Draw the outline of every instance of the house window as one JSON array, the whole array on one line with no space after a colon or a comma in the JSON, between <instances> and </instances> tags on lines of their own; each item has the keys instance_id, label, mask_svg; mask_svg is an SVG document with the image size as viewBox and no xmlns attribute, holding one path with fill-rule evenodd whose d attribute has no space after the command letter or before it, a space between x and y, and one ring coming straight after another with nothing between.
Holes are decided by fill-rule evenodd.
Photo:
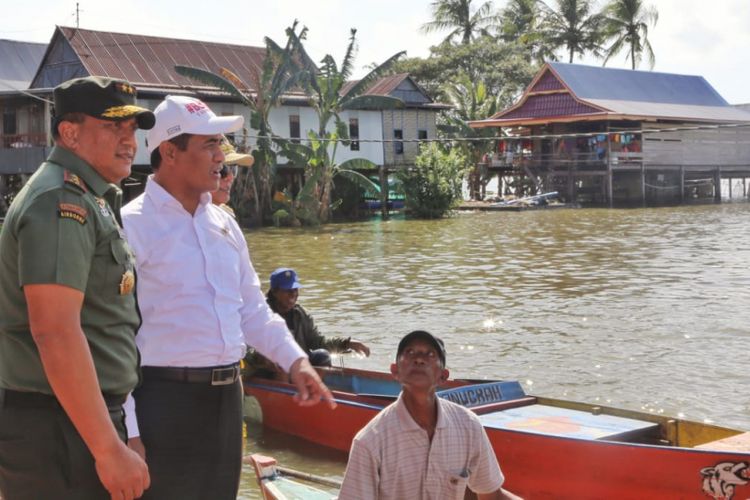
<instances>
[{"instance_id":1,"label":"house window","mask_svg":"<svg viewBox=\"0 0 750 500\"><path fill-rule=\"evenodd\" d=\"M15 110L6 110L3 114L3 128L2 133L5 135L15 135L17 132L17 125L16 114Z\"/></svg>"},{"instance_id":2,"label":"house window","mask_svg":"<svg viewBox=\"0 0 750 500\"><path fill-rule=\"evenodd\" d=\"M428 136L427 130L423 129L419 129L421 130L418 130L418 139L421 141L423 141L427 140Z\"/></svg>"},{"instance_id":3,"label":"house window","mask_svg":"<svg viewBox=\"0 0 750 500\"><path fill-rule=\"evenodd\" d=\"M299 115L289 115L289 127L291 142L299 144L300 142L300 119Z\"/></svg>"},{"instance_id":4,"label":"house window","mask_svg":"<svg viewBox=\"0 0 750 500\"><path fill-rule=\"evenodd\" d=\"M358 140L359 138L359 129L358 118L349 118L349 136L351 140L350 149L352 151L360 151L360 144Z\"/></svg>"},{"instance_id":5,"label":"house window","mask_svg":"<svg viewBox=\"0 0 750 500\"><path fill-rule=\"evenodd\" d=\"M404 146L402 141L403 139L403 129L394 129L394 154L398 155L402 155L404 151Z\"/></svg>"}]
</instances>

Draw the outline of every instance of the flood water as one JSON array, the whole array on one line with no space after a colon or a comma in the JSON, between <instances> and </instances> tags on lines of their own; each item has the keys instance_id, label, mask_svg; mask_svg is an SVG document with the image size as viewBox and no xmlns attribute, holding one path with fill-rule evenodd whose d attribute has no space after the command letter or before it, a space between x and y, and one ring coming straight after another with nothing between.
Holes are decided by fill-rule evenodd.
<instances>
[{"instance_id":1,"label":"flood water","mask_svg":"<svg viewBox=\"0 0 750 500\"><path fill-rule=\"evenodd\" d=\"M265 229L247 233L251 256L265 287L271 270L285 265L297 269L303 286L299 301L313 314L320 331L326 335L355 337L372 347L371 358L345 356L336 361L352 367L387 370L400 337L412 329L426 329L445 339L449 369L455 377L518 379L528 393L681 416L750 430L750 223L750 203L729 203L720 205L620 210L596 209L531 211L519 213L473 212L438 221L394 220L329 225L316 229ZM346 456L260 429L251 429L247 449L274 455L287 465L340 479ZM255 498L249 469L243 480L242 498Z\"/></svg>"}]
</instances>

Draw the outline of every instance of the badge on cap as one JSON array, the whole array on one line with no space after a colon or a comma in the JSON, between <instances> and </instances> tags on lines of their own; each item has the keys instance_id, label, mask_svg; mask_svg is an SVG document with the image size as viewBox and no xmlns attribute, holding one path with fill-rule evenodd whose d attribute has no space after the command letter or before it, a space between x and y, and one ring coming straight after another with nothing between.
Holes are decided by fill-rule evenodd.
<instances>
[{"instance_id":1,"label":"badge on cap","mask_svg":"<svg viewBox=\"0 0 750 500\"><path fill-rule=\"evenodd\" d=\"M124 295L129 294L132 292L135 285L135 275L131 270L127 270L123 275L119 287L119 291L120 295Z\"/></svg>"},{"instance_id":2,"label":"badge on cap","mask_svg":"<svg viewBox=\"0 0 750 500\"><path fill-rule=\"evenodd\" d=\"M60 203L58 207L58 213L60 218L65 218L74 220L82 225L86 224L87 218L87 210L80 206L70 203Z\"/></svg>"}]
</instances>

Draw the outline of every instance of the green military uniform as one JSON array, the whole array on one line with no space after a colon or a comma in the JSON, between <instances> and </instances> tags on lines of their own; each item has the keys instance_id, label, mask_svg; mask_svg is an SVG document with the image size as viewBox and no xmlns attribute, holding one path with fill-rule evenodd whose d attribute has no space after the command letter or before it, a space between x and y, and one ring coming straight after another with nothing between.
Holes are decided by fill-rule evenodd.
<instances>
[{"instance_id":1,"label":"green military uniform","mask_svg":"<svg viewBox=\"0 0 750 500\"><path fill-rule=\"evenodd\" d=\"M100 121L121 122L133 119L138 128L150 129L156 120L152 112L135 104L136 89L126 81L100 77L88 77L66 81L54 89L55 112L53 130L59 144L73 145L80 155L58 145L12 202L0 235L0 497L21 499L104 500L111 498L99 476L94 457L75 426L86 422L73 422L51 389L31 328L24 287L31 285L60 285L83 293L82 305L73 312L78 315L112 427L123 442L118 452L128 451L124 444L127 437L122 407L125 397L138 383L138 355L134 338L140 319L136 308L134 258L118 221L122 191L101 176L112 166L107 155L96 155L98 144L98 138L113 139L122 151L135 152L135 131L131 124L101 127ZM68 369L90 380L89 366L70 365ZM95 141L75 141L78 134L94 134ZM67 331L64 337L68 346L79 333ZM55 357L64 354L53 342L50 348ZM69 328L78 326L65 317L60 322ZM94 157L97 165L89 165L82 157ZM109 478L113 467L103 466ZM140 486L132 478L128 487ZM41 313L43 325L49 322ZM55 296L45 290L44 297ZM76 351L78 359L85 353Z\"/></svg>"},{"instance_id":2,"label":"green military uniform","mask_svg":"<svg viewBox=\"0 0 750 500\"><path fill-rule=\"evenodd\" d=\"M119 214L121 193L115 185L107 183L91 166L66 149L55 147L49 157L19 193L7 214L0 238L0 387L13 390L52 394L34 341L31 335L23 286L34 284L59 284L79 290L85 294L81 312L81 325L88 342L102 391L106 394L125 395L137 384L138 357L134 337L140 321L136 308L134 293L134 259L115 215Z\"/></svg>"}]
</instances>

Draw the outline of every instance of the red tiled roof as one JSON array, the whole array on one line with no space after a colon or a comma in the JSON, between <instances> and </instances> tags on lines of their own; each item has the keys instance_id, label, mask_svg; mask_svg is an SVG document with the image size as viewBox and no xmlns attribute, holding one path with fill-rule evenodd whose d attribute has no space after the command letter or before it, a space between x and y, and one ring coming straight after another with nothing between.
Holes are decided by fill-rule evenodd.
<instances>
[{"instance_id":1,"label":"red tiled roof","mask_svg":"<svg viewBox=\"0 0 750 500\"><path fill-rule=\"evenodd\" d=\"M564 86L551 71L547 70L543 75L537 82L531 90L530 92L537 92L555 90L562 90L565 88Z\"/></svg>"},{"instance_id":2,"label":"red tiled roof","mask_svg":"<svg viewBox=\"0 0 750 500\"><path fill-rule=\"evenodd\" d=\"M553 94L531 95L520 106L496 118L509 119L550 117L559 116L565 116L583 114L599 113L601 110L584 104L576 100L569 93L557 93Z\"/></svg>"},{"instance_id":3,"label":"red tiled roof","mask_svg":"<svg viewBox=\"0 0 750 500\"><path fill-rule=\"evenodd\" d=\"M221 67L225 67L239 76L241 80L250 87L260 71L265 54L265 48L219 43L97 31L65 27L57 27L75 51L89 74L125 79L139 87L153 87L164 88L185 86L200 87L196 82L180 75L174 69L175 65L191 66L217 73Z\"/></svg>"}]
</instances>

